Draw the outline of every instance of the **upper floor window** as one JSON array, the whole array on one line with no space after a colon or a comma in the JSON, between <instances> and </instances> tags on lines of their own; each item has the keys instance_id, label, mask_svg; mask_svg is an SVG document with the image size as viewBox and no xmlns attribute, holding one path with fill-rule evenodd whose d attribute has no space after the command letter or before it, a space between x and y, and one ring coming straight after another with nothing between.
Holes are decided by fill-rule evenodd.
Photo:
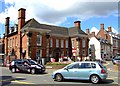
<instances>
[{"instance_id":1,"label":"upper floor window","mask_svg":"<svg viewBox=\"0 0 120 86\"><path fill-rule=\"evenodd\" d=\"M61 48L65 47L64 46L64 40L61 40Z\"/></svg>"},{"instance_id":2,"label":"upper floor window","mask_svg":"<svg viewBox=\"0 0 120 86\"><path fill-rule=\"evenodd\" d=\"M66 48L68 48L68 40L66 40Z\"/></svg>"},{"instance_id":3,"label":"upper floor window","mask_svg":"<svg viewBox=\"0 0 120 86\"><path fill-rule=\"evenodd\" d=\"M37 35L37 45L41 46L42 44L42 35Z\"/></svg>"},{"instance_id":4,"label":"upper floor window","mask_svg":"<svg viewBox=\"0 0 120 86\"><path fill-rule=\"evenodd\" d=\"M72 48L74 48L74 40L72 40Z\"/></svg>"},{"instance_id":5,"label":"upper floor window","mask_svg":"<svg viewBox=\"0 0 120 86\"><path fill-rule=\"evenodd\" d=\"M51 37L50 42L50 47L53 47L53 41Z\"/></svg>"},{"instance_id":6,"label":"upper floor window","mask_svg":"<svg viewBox=\"0 0 120 86\"><path fill-rule=\"evenodd\" d=\"M56 39L56 47L59 47L59 41L60 40Z\"/></svg>"},{"instance_id":7,"label":"upper floor window","mask_svg":"<svg viewBox=\"0 0 120 86\"><path fill-rule=\"evenodd\" d=\"M85 43L85 39L83 39L82 42L82 46L84 49L86 44Z\"/></svg>"}]
</instances>

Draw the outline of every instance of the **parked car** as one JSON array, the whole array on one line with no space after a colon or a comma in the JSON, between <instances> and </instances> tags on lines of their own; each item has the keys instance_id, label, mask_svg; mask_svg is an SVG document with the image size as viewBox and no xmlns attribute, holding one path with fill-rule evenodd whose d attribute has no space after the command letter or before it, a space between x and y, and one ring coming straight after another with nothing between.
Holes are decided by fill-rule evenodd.
<instances>
[{"instance_id":1,"label":"parked car","mask_svg":"<svg viewBox=\"0 0 120 86\"><path fill-rule=\"evenodd\" d=\"M116 65L120 64L120 56L113 58L112 61L113 64Z\"/></svg>"},{"instance_id":2,"label":"parked car","mask_svg":"<svg viewBox=\"0 0 120 86\"><path fill-rule=\"evenodd\" d=\"M29 59L15 59L17 60L13 60L10 64L9 69L12 73L19 72L17 71L22 72L27 72L33 74L37 73L41 73L45 72L46 69L43 65L37 64L37 62L33 60Z\"/></svg>"},{"instance_id":3,"label":"parked car","mask_svg":"<svg viewBox=\"0 0 120 86\"><path fill-rule=\"evenodd\" d=\"M75 62L68 65L61 69L57 70L56 71L52 73L52 78L56 81L61 81L65 79L70 79L85 80L89 80L93 83L95 84L103 80L107 80L106 79L108 75L106 67L101 64L102 63L89 61L84 61L82 62Z\"/></svg>"}]
</instances>

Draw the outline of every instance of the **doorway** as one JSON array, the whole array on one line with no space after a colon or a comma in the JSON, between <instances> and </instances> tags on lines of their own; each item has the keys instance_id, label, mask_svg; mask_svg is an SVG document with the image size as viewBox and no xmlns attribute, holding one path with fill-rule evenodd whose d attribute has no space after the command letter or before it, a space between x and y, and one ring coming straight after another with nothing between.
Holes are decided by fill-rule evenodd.
<instances>
[{"instance_id":1,"label":"doorway","mask_svg":"<svg viewBox=\"0 0 120 86\"><path fill-rule=\"evenodd\" d=\"M57 51L56 54L55 61L58 62L59 60L59 53Z\"/></svg>"}]
</instances>

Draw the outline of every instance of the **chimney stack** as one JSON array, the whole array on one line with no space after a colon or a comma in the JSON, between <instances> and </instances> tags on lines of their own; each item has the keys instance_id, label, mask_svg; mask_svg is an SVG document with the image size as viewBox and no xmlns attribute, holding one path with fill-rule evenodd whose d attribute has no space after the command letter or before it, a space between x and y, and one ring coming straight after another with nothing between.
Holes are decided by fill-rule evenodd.
<instances>
[{"instance_id":1,"label":"chimney stack","mask_svg":"<svg viewBox=\"0 0 120 86\"><path fill-rule=\"evenodd\" d=\"M22 42L21 31L20 31L24 25L25 23L25 13L26 9L22 8L21 7L18 11L18 36L19 34L18 39L18 43L19 41L18 46L19 52L18 57L21 58L22 46Z\"/></svg>"},{"instance_id":2,"label":"chimney stack","mask_svg":"<svg viewBox=\"0 0 120 86\"><path fill-rule=\"evenodd\" d=\"M5 27L5 35L8 35L9 33L9 27L10 17L8 17L6 18Z\"/></svg>"},{"instance_id":3,"label":"chimney stack","mask_svg":"<svg viewBox=\"0 0 120 86\"><path fill-rule=\"evenodd\" d=\"M90 33L89 29L86 29L86 33L89 34Z\"/></svg>"},{"instance_id":4,"label":"chimney stack","mask_svg":"<svg viewBox=\"0 0 120 86\"><path fill-rule=\"evenodd\" d=\"M110 25L108 28L109 33L110 32L112 32L112 29Z\"/></svg>"},{"instance_id":5,"label":"chimney stack","mask_svg":"<svg viewBox=\"0 0 120 86\"><path fill-rule=\"evenodd\" d=\"M75 21L74 23L76 28L81 29L80 23L82 22L80 21Z\"/></svg>"},{"instance_id":6,"label":"chimney stack","mask_svg":"<svg viewBox=\"0 0 120 86\"><path fill-rule=\"evenodd\" d=\"M100 29L103 29L104 31L104 24L102 24L104 23L100 24Z\"/></svg>"},{"instance_id":7,"label":"chimney stack","mask_svg":"<svg viewBox=\"0 0 120 86\"><path fill-rule=\"evenodd\" d=\"M24 26L25 22L25 13L26 9L22 8L21 7L18 11L18 34L20 34L20 29Z\"/></svg>"}]
</instances>

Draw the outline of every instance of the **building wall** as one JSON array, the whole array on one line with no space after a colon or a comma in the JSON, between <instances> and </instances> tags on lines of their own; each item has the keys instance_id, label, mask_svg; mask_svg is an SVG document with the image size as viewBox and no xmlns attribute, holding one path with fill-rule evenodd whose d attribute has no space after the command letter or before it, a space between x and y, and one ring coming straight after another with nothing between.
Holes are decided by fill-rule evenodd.
<instances>
[{"instance_id":1,"label":"building wall","mask_svg":"<svg viewBox=\"0 0 120 86\"><path fill-rule=\"evenodd\" d=\"M4 40L0 38L0 53L4 53Z\"/></svg>"},{"instance_id":2,"label":"building wall","mask_svg":"<svg viewBox=\"0 0 120 86\"><path fill-rule=\"evenodd\" d=\"M97 35L98 39L99 38L107 39L110 43L111 42L111 38L109 34L106 33L104 29L100 29L100 30Z\"/></svg>"},{"instance_id":3,"label":"building wall","mask_svg":"<svg viewBox=\"0 0 120 86\"><path fill-rule=\"evenodd\" d=\"M97 37L91 37L89 43L89 48L90 46L90 45L94 45L95 49L95 59L97 59L101 60L102 59L101 56L101 49L100 42L95 38Z\"/></svg>"},{"instance_id":4,"label":"building wall","mask_svg":"<svg viewBox=\"0 0 120 86\"><path fill-rule=\"evenodd\" d=\"M28 36L28 34L29 32L26 31L22 33L21 30L21 29L25 24L25 9L22 8L18 10L18 25L17 32L15 33L11 33L10 35L9 30L10 28L9 21L10 23L9 18L6 18L6 22L5 27L6 25L5 31L6 29L5 36L5 40L4 38L5 44L5 52L7 56L8 54L8 59L10 59L10 57L9 57L14 50L15 54L15 58L20 59L30 58L28 57L32 58L30 59L36 60L36 52L37 54L38 50L42 50L42 58L50 57L50 53L49 51L52 50L52 57L56 58L57 61L62 55L67 56L68 56L69 53L69 57L70 55L71 57L70 52L72 52L71 45L70 46L71 41L69 37L59 36L50 34L50 36L47 40L46 36L46 32L41 33L43 32L30 31L31 34L32 33L31 37ZM74 38L72 38L75 42L74 46L75 48L80 47L79 50L80 48L80 57L84 57L87 56L88 54L88 42L87 37L80 37L79 43L81 44L78 47L78 41L76 41L76 37ZM38 46L36 42L37 42L37 35L40 34L42 35L42 45L40 46ZM83 49L82 45L82 42L83 38L85 41L85 46ZM78 24L75 24L77 28L81 29L80 28L80 22L76 23ZM56 40L59 40L59 47L56 47ZM50 39L54 40L53 41L52 47L50 47ZM61 46L61 40L63 40L64 47L62 49ZM68 44L67 42L68 47L66 47L66 40L68 40ZM82 54L84 50L85 54L84 56ZM47 51L48 50L48 53Z\"/></svg>"},{"instance_id":5,"label":"building wall","mask_svg":"<svg viewBox=\"0 0 120 86\"><path fill-rule=\"evenodd\" d=\"M82 61L83 60L85 59L83 58L88 56L88 47L89 41L87 37L78 37L80 38L76 37L72 37L74 38L71 38L72 48L72 52L73 56L77 57L81 57ZM82 43L83 39L85 42L85 47L83 47L83 41Z\"/></svg>"}]
</instances>

